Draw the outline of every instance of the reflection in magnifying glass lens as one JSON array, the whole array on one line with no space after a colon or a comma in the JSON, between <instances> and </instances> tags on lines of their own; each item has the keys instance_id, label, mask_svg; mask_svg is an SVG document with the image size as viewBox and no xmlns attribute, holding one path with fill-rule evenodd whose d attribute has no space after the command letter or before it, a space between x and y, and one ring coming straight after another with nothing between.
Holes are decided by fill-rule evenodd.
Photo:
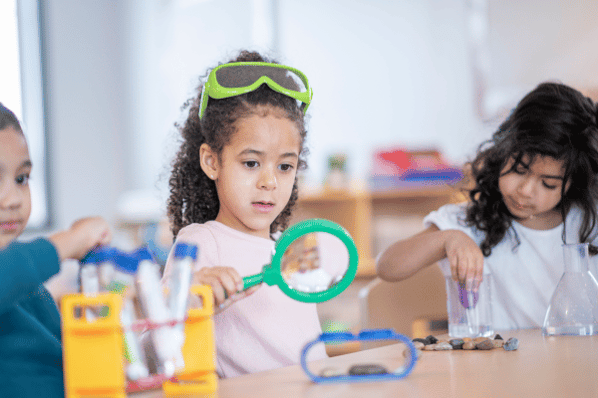
<instances>
[{"instance_id":1,"label":"reflection in magnifying glass lens","mask_svg":"<svg viewBox=\"0 0 598 398\"><path fill-rule=\"evenodd\" d=\"M289 287L295 290L308 293L323 292L333 287L342 280L349 266L349 253L344 243L337 237L326 232L313 232L301 236L290 244L282 257L281 270L283 278Z\"/></svg>"}]
</instances>

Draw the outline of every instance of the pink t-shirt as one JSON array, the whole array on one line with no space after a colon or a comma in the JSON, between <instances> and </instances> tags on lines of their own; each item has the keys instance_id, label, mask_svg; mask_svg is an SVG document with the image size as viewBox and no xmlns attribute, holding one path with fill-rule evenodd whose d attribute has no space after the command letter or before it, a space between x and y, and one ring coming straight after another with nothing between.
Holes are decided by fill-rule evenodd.
<instances>
[{"instance_id":1,"label":"pink t-shirt","mask_svg":"<svg viewBox=\"0 0 598 398\"><path fill-rule=\"evenodd\" d=\"M276 286L263 285L254 294L235 303L221 313L214 316L217 353L217 371L220 376L226 378L298 364L303 346L322 333L315 304L308 304L293 300L287 296ZM179 231L176 241L196 244L199 248L196 270L205 267L222 266L235 268L241 277L261 273L263 266L270 263L274 241L246 234L228 227L217 221L209 221L203 224L190 224ZM324 345L319 344L310 349L308 361L326 357ZM171 265L172 250L164 272L163 283L169 278Z\"/></svg>"}]
</instances>

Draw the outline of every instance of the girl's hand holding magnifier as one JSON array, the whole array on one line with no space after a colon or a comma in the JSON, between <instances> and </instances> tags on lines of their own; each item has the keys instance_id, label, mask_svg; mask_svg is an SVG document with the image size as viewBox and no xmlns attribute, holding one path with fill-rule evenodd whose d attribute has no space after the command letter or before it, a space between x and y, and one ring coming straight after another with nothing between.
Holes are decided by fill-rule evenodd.
<instances>
[{"instance_id":1,"label":"girl's hand holding magnifier","mask_svg":"<svg viewBox=\"0 0 598 398\"><path fill-rule=\"evenodd\" d=\"M242 278L233 267L203 267L193 275L193 284L211 285L214 297L214 314L219 313L235 302L254 293L263 282L271 286L276 285L288 296L296 300L308 303L322 302L337 296L351 283L357 273L358 255L354 241L344 228L328 220L318 219L307 219L292 226L283 233L276 244L270 264L265 264L260 273ZM299 265L304 265L305 270Z\"/></svg>"},{"instance_id":2,"label":"girl's hand holding magnifier","mask_svg":"<svg viewBox=\"0 0 598 398\"><path fill-rule=\"evenodd\" d=\"M223 311L235 302L244 298L252 294L259 288L260 284L253 286L249 289L243 290L244 286L243 279L234 268L228 267L220 267L205 267L196 272L193 277L193 284L197 284L210 285L213 291L214 303L214 315Z\"/></svg>"}]
</instances>

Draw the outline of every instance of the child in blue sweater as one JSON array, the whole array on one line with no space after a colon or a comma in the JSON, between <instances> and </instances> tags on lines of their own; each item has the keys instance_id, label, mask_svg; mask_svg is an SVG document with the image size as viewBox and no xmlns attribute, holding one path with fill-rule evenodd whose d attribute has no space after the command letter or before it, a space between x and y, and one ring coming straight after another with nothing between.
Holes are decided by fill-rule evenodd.
<instances>
[{"instance_id":1,"label":"child in blue sweater","mask_svg":"<svg viewBox=\"0 0 598 398\"><path fill-rule=\"evenodd\" d=\"M15 115L0 103L0 397L64 397L60 319L56 304L42 283L60 271L60 262L65 259L79 259L97 245L110 243L111 233L107 223L100 217L79 219L67 230L55 233L47 238L40 238L28 243L14 242L26 226L31 210L31 200L28 181L32 166L26 141L20 125Z\"/></svg>"}]
</instances>

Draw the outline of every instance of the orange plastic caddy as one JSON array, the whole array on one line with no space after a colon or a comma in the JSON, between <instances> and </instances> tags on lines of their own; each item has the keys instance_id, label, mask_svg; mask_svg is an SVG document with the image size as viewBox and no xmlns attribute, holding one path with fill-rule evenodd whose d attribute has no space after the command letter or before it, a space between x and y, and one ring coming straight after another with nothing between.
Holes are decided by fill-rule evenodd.
<instances>
[{"instance_id":1,"label":"orange plastic caddy","mask_svg":"<svg viewBox=\"0 0 598 398\"><path fill-rule=\"evenodd\" d=\"M124 353L123 331L120 321L120 313L122 305L122 295L114 293L106 293L90 297L80 294L65 295L61 301L64 374L66 398L102 397L111 398L125 398L128 386L124 369L125 364ZM214 337L212 293L209 286L197 285L191 287L190 294L199 296L203 304L202 308L192 308L188 310L185 322L185 341L183 347L183 354L185 365L183 371L176 374L174 380L167 380L161 385L165 396L189 395L193 394L212 395L217 390L217 378L215 368L216 355ZM108 306L108 315L89 322L84 315L84 308Z\"/></svg>"}]
</instances>

